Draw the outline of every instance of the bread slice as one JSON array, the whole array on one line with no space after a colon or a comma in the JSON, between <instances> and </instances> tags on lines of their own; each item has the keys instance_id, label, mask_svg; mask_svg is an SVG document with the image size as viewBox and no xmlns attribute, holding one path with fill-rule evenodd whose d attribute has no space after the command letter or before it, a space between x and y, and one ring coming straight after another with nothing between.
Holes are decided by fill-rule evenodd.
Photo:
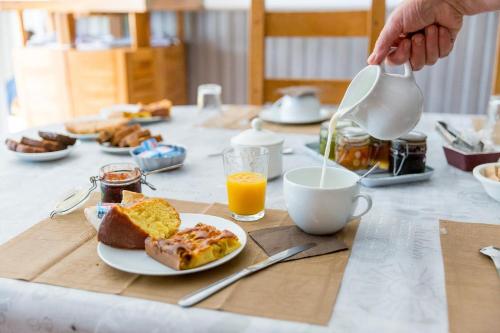
<instances>
[{"instance_id":1,"label":"bread slice","mask_svg":"<svg viewBox=\"0 0 500 333\"><path fill-rule=\"evenodd\" d=\"M159 198L149 198L131 195L130 193L125 195L124 205L119 205L113 206L103 219L98 232L98 240L110 246L121 248L134 249L145 249L145 239L150 236L156 238L167 238L176 233L180 224L180 218L178 212L165 199Z\"/></svg>"},{"instance_id":2,"label":"bread slice","mask_svg":"<svg viewBox=\"0 0 500 333\"><path fill-rule=\"evenodd\" d=\"M168 239L159 239L151 236L147 238L145 244L146 253L154 259L176 270L182 270L195 268L224 257L241 246L237 237L231 232L227 230L221 231L214 227L199 222L195 227L183 230L178 232Z\"/></svg>"}]
</instances>

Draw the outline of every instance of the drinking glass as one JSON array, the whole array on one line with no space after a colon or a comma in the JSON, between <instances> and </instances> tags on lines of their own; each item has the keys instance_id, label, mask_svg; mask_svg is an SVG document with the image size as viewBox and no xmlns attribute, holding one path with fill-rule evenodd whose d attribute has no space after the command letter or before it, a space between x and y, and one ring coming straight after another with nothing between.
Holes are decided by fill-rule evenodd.
<instances>
[{"instance_id":1,"label":"drinking glass","mask_svg":"<svg viewBox=\"0 0 500 333\"><path fill-rule=\"evenodd\" d=\"M222 86L215 84L204 84L199 86L198 85L197 98L197 105L199 110L212 110L221 111L221 107L222 103L221 100L221 96Z\"/></svg>"},{"instance_id":2,"label":"drinking glass","mask_svg":"<svg viewBox=\"0 0 500 333\"><path fill-rule=\"evenodd\" d=\"M269 160L269 149L262 147L239 147L237 148L228 148L223 153L223 160L226 179L226 183L228 198L228 205L232 218L238 221L255 221L261 219L265 213L265 198L267 182L267 176Z\"/></svg>"}]
</instances>

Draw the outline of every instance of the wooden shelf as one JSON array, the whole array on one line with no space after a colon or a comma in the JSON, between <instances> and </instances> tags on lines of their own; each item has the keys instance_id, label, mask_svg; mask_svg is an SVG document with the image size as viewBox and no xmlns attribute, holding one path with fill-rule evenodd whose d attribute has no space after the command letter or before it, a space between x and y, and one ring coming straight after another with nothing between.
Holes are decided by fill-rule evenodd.
<instances>
[{"instance_id":1,"label":"wooden shelf","mask_svg":"<svg viewBox=\"0 0 500 333\"><path fill-rule=\"evenodd\" d=\"M141 13L151 11L195 11L203 8L203 0L103 0L11 0L0 0L0 10L14 10L37 9L46 10L51 12L98 13Z\"/></svg>"}]
</instances>

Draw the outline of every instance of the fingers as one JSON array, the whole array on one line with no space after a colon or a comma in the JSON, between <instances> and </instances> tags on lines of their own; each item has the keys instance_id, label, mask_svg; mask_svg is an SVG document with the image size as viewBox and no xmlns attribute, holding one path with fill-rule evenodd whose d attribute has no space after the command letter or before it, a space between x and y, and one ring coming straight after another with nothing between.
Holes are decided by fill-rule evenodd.
<instances>
[{"instance_id":1,"label":"fingers","mask_svg":"<svg viewBox=\"0 0 500 333\"><path fill-rule=\"evenodd\" d=\"M443 27L439 27L438 37L439 51L439 57L442 58L448 56L451 51L453 47L454 41L454 37L453 37L448 29Z\"/></svg>"},{"instance_id":2,"label":"fingers","mask_svg":"<svg viewBox=\"0 0 500 333\"><path fill-rule=\"evenodd\" d=\"M410 57L411 47L411 43L409 39L403 39L399 44L396 50L388 55L387 57L387 61L389 65L400 65L406 62Z\"/></svg>"},{"instance_id":3,"label":"fingers","mask_svg":"<svg viewBox=\"0 0 500 333\"><path fill-rule=\"evenodd\" d=\"M426 58L426 64L431 65L435 64L440 56L439 44L438 39L438 26L432 25L425 28L425 36Z\"/></svg>"},{"instance_id":4,"label":"fingers","mask_svg":"<svg viewBox=\"0 0 500 333\"><path fill-rule=\"evenodd\" d=\"M423 34L419 33L412 36L411 41L411 51L410 62L414 71L417 71L423 68L426 63L426 47L425 38Z\"/></svg>"},{"instance_id":5,"label":"fingers","mask_svg":"<svg viewBox=\"0 0 500 333\"><path fill-rule=\"evenodd\" d=\"M387 55L395 42L398 41L402 32L402 26L397 17L390 19L384 27L375 45L374 49L372 53L368 58L367 62L372 65L381 63Z\"/></svg>"}]
</instances>

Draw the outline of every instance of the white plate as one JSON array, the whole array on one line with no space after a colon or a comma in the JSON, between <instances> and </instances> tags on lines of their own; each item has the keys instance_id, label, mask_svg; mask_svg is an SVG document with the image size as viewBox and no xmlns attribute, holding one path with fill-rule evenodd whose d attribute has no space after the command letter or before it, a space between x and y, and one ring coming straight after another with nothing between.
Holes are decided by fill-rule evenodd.
<instances>
[{"instance_id":1,"label":"white plate","mask_svg":"<svg viewBox=\"0 0 500 333\"><path fill-rule=\"evenodd\" d=\"M71 154L71 153L79 143L78 144L78 140L75 144L76 145L68 146L66 149L52 152L40 153L27 153L17 152L8 150L18 158L25 161L37 162L52 161L61 159L66 157Z\"/></svg>"},{"instance_id":2,"label":"white plate","mask_svg":"<svg viewBox=\"0 0 500 333\"><path fill-rule=\"evenodd\" d=\"M111 118L113 113L119 113L126 112L135 113L140 110L140 106L136 104L116 104L109 107L101 109L101 116L106 119ZM131 118L129 123L133 124L134 123L141 124L145 124L144 125L168 120L170 118L166 117L154 116L153 117L143 118Z\"/></svg>"},{"instance_id":3,"label":"white plate","mask_svg":"<svg viewBox=\"0 0 500 333\"><path fill-rule=\"evenodd\" d=\"M198 223L202 223L213 226L220 230L229 230L237 236L241 244L239 248L222 258L202 266L187 270L176 270L162 264L147 255L145 250L130 250L111 247L100 242L98 243L97 250L99 256L105 263L114 268L123 271L135 274L159 276L166 276L190 274L210 269L223 264L234 258L242 251L246 244L247 240L246 232L239 226L235 223L225 219L215 216L202 214L180 213L181 223L180 230L187 228L193 227Z\"/></svg>"},{"instance_id":4,"label":"white plate","mask_svg":"<svg viewBox=\"0 0 500 333\"><path fill-rule=\"evenodd\" d=\"M296 125L305 124L312 124L322 122L330 119L333 114L336 111L337 107L327 108L322 108L319 113L319 114L309 119L285 120L281 119L281 114L279 110L273 107L265 109L259 113L259 116L262 120L275 123L282 124Z\"/></svg>"},{"instance_id":5,"label":"white plate","mask_svg":"<svg viewBox=\"0 0 500 333\"><path fill-rule=\"evenodd\" d=\"M132 150L138 147L114 147L109 145L109 143L105 143L103 144L99 144L101 151L112 154L121 155L129 155L131 150Z\"/></svg>"}]
</instances>

